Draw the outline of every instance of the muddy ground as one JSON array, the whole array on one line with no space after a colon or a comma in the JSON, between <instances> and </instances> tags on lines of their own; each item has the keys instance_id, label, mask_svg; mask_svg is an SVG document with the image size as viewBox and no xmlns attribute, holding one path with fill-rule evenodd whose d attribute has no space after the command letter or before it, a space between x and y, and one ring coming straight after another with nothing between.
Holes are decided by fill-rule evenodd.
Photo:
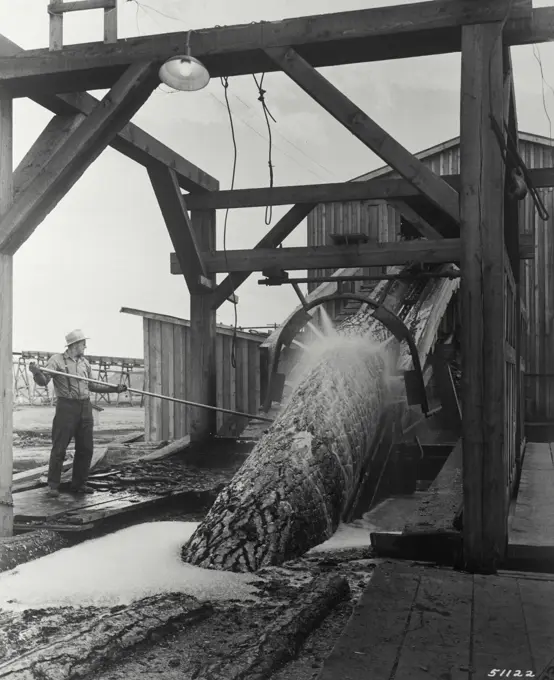
<instances>
[{"instance_id":1,"label":"muddy ground","mask_svg":"<svg viewBox=\"0 0 554 680\"><path fill-rule=\"evenodd\" d=\"M114 629L112 647L107 648L92 674L70 676L106 680L166 678L170 680L199 680L211 678L270 678L274 680L309 680L316 678L325 660L350 617L354 604L371 577L375 565L369 550L359 550L312 555L279 568L271 568L260 573L264 583L262 596L255 602L219 602L208 605L209 612L202 610L200 615L173 619L167 627L144 640L137 633L138 646L129 635L127 625L120 634ZM299 592L313 577L340 574L347 578L351 594L338 603L297 649L290 649L272 672L241 674L240 667L251 650L255 649L268 626L298 605ZM106 616L117 616L119 612L95 607L0 612L0 667L4 667L31 649L54 650L72 633L76 636ZM48 460L53 409L48 407L19 407L14 413L14 466L16 471L43 464ZM101 420L95 431L95 445L104 445L120 434L143 429L143 409L108 407L100 414ZM155 517L141 521L199 521L201 516L173 506ZM66 676L57 668L39 670L37 677L52 679ZM144 613L160 605L144 601ZM120 471L126 477L134 472L131 466ZM12 678L31 678L35 675L19 675L17 670ZM154 465L149 472L166 475ZM175 596L177 612L181 596ZM183 599L183 611L190 605Z\"/></svg>"}]
</instances>

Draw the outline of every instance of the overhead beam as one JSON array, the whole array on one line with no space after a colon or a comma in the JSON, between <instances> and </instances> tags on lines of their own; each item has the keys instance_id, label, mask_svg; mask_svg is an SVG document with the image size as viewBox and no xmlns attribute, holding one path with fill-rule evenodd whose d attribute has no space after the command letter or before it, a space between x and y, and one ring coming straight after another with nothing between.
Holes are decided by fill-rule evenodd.
<instances>
[{"instance_id":1,"label":"overhead beam","mask_svg":"<svg viewBox=\"0 0 554 680\"><path fill-rule=\"evenodd\" d=\"M148 169L148 173L176 254L176 256L190 292L200 292L206 288L211 291L211 285L206 285L207 273L191 221L184 202L174 170L158 167Z\"/></svg>"},{"instance_id":2,"label":"overhead beam","mask_svg":"<svg viewBox=\"0 0 554 680\"><path fill-rule=\"evenodd\" d=\"M459 194L399 143L344 95L339 89L334 86L320 73L301 57L294 49L285 47L266 50L269 55L291 79L372 151L411 184L432 203L455 221L459 222Z\"/></svg>"},{"instance_id":3,"label":"overhead beam","mask_svg":"<svg viewBox=\"0 0 554 680\"><path fill-rule=\"evenodd\" d=\"M191 209L218 209L300 204L312 205L322 203L374 200L384 200L388 202L419 196L420 192L407 180L400 178L378 178L365 181L351 181L336 183L291 186L254 188L215 191L208 193L186 194L187 206ZM536 188L554 187L554 168L539 168L528 170ZM440 175L441 179L458 192L460 185L460 175Z\"/></svg>"},{"instance_id":4,"label":"overhead beam","mask_svg":"<svg viewBox=\"0 0 554 680\"><path fill-rule=\"evenodd\" d=\"M204 29L192 32L190 39L191 54L204 62L213 77L240 75L279 70L262 51L269 48L291 45L311 64L317 67L455 52L461 49L461 25L504 20L507 8L506 0L489 0L485 3L472 0L431 0L426 2L288 19L279 21ZM66 92L109 88L130 64L145 59L160 63L171 57L182 53L188 38L188 32L182 32L129 38L108 46L100 42L65 47L57 53L41 50L28 51L16 60L0 58L0 85L16 96L29 96L38 92ZM513 0L510 6L512 21L508 22L506 36L510 44L527 44L552 40L554 36L554 8L531 10L531 0Z\"/></svg>"},{"instance_id":5,"label":"overhead beam","mask_svg":"<svg viewBox=\"0 0 554 680\"><path fill-rule=\"evenodd\" d=\"M316 206L313 204L300 204L292 207L269 231L254 247L254 250L270 248L274 248L280 245L309 214ZM239 286L247 280L251 272L229 274L217 287L212 297L212 302L215 310L226 300L235 293Z\"/></svg>"},{"instance_id":6,"label":"overhead beam","mask_svg":"<svg viewBox=\"0 0 554 680\"><path fill-rule=\"evenodd\" d=\"M190 191L216 191L219 187L218 181L191 163L133 123L128 123L116 136L110 143L111 147L138 163L146 167L155 166L169 167L175 171L181 188ZM55 95L31 93L30 99L55 114L65 116L70 116L81 113L88 115L92 112L98 103L98 99L86 92L79 92L65 95ZM25 52L17 44L0 35L0 57L8 57Z\"/></svg>"},{"instance_id":7,"label":"overhead beam","mask_svg":"<svg viewBox=\"0 0 554 680\"><path fill-rule=\"evenodd\" d=\"M507 541L508 497L509 493L505 436L506 401L505 386L505 254L503 217L504 199L504 165L499 145L492 129L490 115L502 122L504 113L501 23L463 28L461 94L461 194L462 348L463 479L464 495L463 524L464 569L480 572L495 572L504 557Z\"/></svg>"},{"instance_id":8,"label":"overhead beam","mask_svg":"<svg viewBox=\"0 0 554 680\"><path fill-rule=\"evenodd\" d=\"M382 266L403 264L407 262L427 262L432 263L455 262L459 260L460 239L442 239L437 241L422 240L382 243L374 243L351 246L327 246L276 248L263 248L209 252L203 254L206 267L211 273L258 272L268 269L301 270ZM179 274L180 270L176 257L172 253L171 260L171 274Z\"/></svg>"},{"instance_id":9,"label":"overhead beam","mask_svg":"<svg viewBox=\"0 0 554 680\"><path fill-rule=\"evenodd\" d=\"M41 222L102 152L117 133L129 120L148 98L157 85L157 71L147 62L130 68L98 105L92 113L81 121L60 147L51 154L35 177L18 196L0 223L0 251L13 255L30 236Z\"/></svg>"},{"instance_id":10,"label":"overhead beam","mask_svg":"<svg viewBox=\"0 0 554 680\"><path fill-rule=\"evenodd\" d=\"M203 252L204 263L209 272L240 274L245 278L252 273L274 268L288 270L330 269L391 266L411 262L421 262L438 263L459 261L458 240L450 238L437 240L419 240L366 244L351 246L324 246L281 248L257 248L242 250L236 250ZM522 235L520 247L520 259L534 259L534 246L532 238L528 235ZM181 269L175 253L170 253L170 270L172 275L182 275Z\"/></svg>"}]
</instances>

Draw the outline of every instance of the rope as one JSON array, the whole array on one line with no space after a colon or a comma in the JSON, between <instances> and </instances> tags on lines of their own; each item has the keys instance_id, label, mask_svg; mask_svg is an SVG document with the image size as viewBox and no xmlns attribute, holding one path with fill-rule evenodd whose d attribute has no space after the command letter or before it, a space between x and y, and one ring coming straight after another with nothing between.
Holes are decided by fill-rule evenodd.
<instances>
[{"instance_id":1,"label":"rope","mask_svg":"<svg viewBox=\"0 0 554 680\"><path fill-rule=\"evenodd\" d=\"M253 78L257 86L259 95L258 99L261 103L268 130L269 149L268 150L269 182L269 188L272 189L274 184L274 170L272 160L272 149L273 145L270 118L276 123L276 120L268 109L265 99L266 90L263 90L264 72L259 83L254 73ZM270 225L272 218L272 206L266 206L265 217L265 224Z\"/></svg>"},{"instance_id":2,"label":"rope","mask_svg":"<svg viewBox=\"0 0 554 680\"><path fill-rule=\"evenodd\" d=\"M236 176L237 158L238 154L234 124L232 112L228 96L228 90L229 84L228 77L222 77L221 81L224 91L225 101L229 118L234 153L231 184L231 190L233 190ZM230 280L232 289L234 313L234 324L231 351L231 366L236 369L236 349L238 318L237 305L232 274L230 274L229 280ZM223 247L226 265L228 269L228 261L226 244L227 226L229 211L228 207L225 212L223 236Z\"/></svg>"}]
</instances>

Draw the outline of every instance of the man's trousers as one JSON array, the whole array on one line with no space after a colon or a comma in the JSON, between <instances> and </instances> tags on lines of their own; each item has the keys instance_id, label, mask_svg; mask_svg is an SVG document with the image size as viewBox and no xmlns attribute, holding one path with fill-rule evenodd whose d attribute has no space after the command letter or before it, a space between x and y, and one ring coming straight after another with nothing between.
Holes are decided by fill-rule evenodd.
<instances>
[{"instance_id":1,"label":"man's trousers","mask_svg":"<svg viewBox=\"0 0 554 680\"><path fill-rule=\"evenodd\" d=\"M86 483L88 476L93 453L93 414L90 399L83 400L59 398L57 402L55 415L52 428L52 447L49 464L48 481L49 486L53 488L59 487L66 452L71 440L75 438L75 451L72 478L72 488L79 489Z\"/></svg>"}]
</instances>

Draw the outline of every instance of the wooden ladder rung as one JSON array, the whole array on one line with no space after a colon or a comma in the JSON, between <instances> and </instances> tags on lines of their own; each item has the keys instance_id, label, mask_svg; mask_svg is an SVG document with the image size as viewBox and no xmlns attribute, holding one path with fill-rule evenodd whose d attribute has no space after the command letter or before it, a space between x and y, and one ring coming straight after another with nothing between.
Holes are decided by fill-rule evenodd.
<instances>
[{"instance_id":1,"label":"wooden ladder rung","mask_svg":"<svg viewBox=\"0 0 554 680\"><path fill-rule=\"evenodd\" d=\"M67 12L72 12L85 10L100 9L104 9L104 43L117 43L117 0L78 0L66 3L62 0L50 0L48 7L48 11L50 18L50 24L49 47L51 51L63 49L63 15Z\"/></svg>"}]
</instances>

